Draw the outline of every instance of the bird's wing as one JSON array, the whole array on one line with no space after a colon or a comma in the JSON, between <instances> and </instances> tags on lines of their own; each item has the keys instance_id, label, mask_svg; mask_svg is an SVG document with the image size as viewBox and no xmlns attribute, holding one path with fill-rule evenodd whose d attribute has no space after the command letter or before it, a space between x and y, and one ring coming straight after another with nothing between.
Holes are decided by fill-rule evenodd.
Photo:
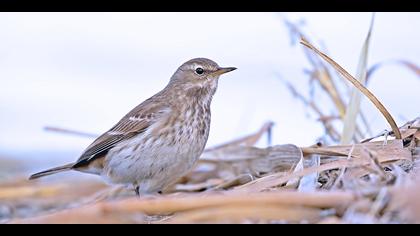
<instances>
[{"instance_id":1,"label":"bird's wing","mask_svg":"<svg viewBox=\"0 0 420 236\"><path fill-rule=\"evenodd\" d=\"M85 166L97 158L104 157L107 152L121 142L131 138L136 135L144 132L153 124L165 115L169 114L171 110L169 106L159 105L148 106L145 104L141 104L126 115L112 128L107 132L98 137L90 146L89 145L73 167L74 168Z\"/></svg>"}]
</instances>

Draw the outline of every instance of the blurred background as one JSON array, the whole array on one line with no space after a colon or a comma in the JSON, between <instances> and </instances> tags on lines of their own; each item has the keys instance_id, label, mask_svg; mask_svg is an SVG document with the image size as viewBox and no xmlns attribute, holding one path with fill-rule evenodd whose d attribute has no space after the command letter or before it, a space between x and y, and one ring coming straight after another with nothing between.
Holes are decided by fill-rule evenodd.
<instances>
[{"instance_id":1,"label":"blurred background","mask_svg":"<svg viewBox=\"0 0 420 236\"><path fill-rule=\"evenodd\" d=\"M312 145L325 135L325 130L317 115L291 93L284 80L291 84L309 98L315 99L326 115L334 116L336 112L333 103L320 95L319 90L310 81L308 70L312 67L286 20L300 29L320 48L351 73L355 74L362 46L369 28L372 13L0 13L0 160L24 160L25 165L14 166L18 170L38 169L76 160L82 152L94 139L46 131L43 127L52 126L76 130L94 134L105 132L133 107L162 89L178 66L191 58L208 57L222 66L234 66L239 69L221 78L212 105L212 122L208 146L214 146L256 131L267 121L273 121L272 144L292 143L298 146ZM369 50L368 65L400 59L419 65L420 61L419 32L420 13L376 13ZM390 64L375 71L367 87L385 104L399 125L418 116L420 79L413 71L396 64ZM386 121L368 100L362 99L362 109L373 134L378 134L388 127ZM262 139L257 145L263 147L267 145L266 139Z\"/></svg>"}]
</instances>

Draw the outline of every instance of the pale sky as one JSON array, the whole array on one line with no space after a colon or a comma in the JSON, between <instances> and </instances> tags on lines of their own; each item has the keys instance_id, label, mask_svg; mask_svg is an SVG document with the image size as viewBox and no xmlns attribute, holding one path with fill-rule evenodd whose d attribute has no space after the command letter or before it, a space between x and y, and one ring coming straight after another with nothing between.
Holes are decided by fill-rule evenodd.
<instances>
[{"instance_id":1,"label":"pale sky","mask_svg":"<svg viewBox=\"0 0 420 236\"><path fill-rule=\"evenodd\" d=\"M0 156L21 158L58 163L75 160L92 140L84 138L47 132L43 131L43 126L50 125L100 134L115 124L126 112L164 87L177 67L187 60L197 57L208 57L223 66L236 66L237 70L222 77L212 104L212 122L208 146L222 143L257 130L266 121L271 120L276 123L273 132L273 144L293 143L299 146L312 145L323 133L323 128L299 101L292 97L280 81L279 76L298 86L304 92L308 91L308 79L302 70L308 66L299 45L292 46L287 28L282 21L282 16L294 21L305 20L304 30L311 36L322 41L331 56L351 73L355 73L360 51L369 26L371 13L0 13ZM391 59L405 59L420 65L420 13L377 13L374 26L369 57L369 64ZM418 109L420 81L411 71L395 66L387 66L376 72L368 87L376 94L395 117L399 125L420 115ZM363 105L374 132L378 133L389 126L368 101L364 100ZM264 146L266 142L260 142L258 146Z\"/></svg>"}]
</instances>

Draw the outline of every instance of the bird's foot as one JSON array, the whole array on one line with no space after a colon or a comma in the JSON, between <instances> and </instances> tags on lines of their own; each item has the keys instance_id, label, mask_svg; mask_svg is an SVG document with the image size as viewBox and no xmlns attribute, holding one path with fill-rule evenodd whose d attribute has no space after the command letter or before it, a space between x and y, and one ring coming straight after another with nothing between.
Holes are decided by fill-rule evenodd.
<instances>
[{"instance_id":1,"label":"bird's foot","mask_svg":"<svg viewBox=\"0 0 420 236\"><path fill-rule=\"evenodd\" d=\"M138 186L134 188L134 189L136 196L144 200L151 200L155 199L160 196L162 195L162 191L159 191L155 193L142 193L141 194L140 189Z\"/></svg>"}]
</instances>

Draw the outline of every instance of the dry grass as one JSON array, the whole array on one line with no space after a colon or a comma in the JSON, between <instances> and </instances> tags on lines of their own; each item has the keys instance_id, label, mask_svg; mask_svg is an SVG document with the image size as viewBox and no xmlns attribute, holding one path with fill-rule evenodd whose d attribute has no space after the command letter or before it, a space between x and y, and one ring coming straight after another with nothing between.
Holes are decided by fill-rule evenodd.
<instances>
[{"instance_id":1,"label":"dry grass","mask_svg":"<svg viewBox=\"0 0 420 236\"><path fill-rule=\"evenodd\" d=\"M337 114L325 115L317 101L309 99L287 82L291 92L318 115L330 139L331 145L319 143L306 148L290 144L258 148L253 146L262 136L271 134L272 121L267 123L254 133L206 150L194 170L165 191L162 195L135 197L133 191L117 187L109 187L94 180L67 179L54 182L43 180L29 182L23 177L8 178L0 182L0 220L7 223L214 223L420 223L420 207L418 203L420 179L418 175L420 159L420 117L398 127L392 116L378 98L367 89L364 83L356 79L341 66L307 40L295 25L287 22L291 30L302 38L303 49L312 66L311 79L316 80L335 106ZM340 142L342 137L333 122L345 120L349 96L339 91L340 86L352 90L344 81L348 81L376 106L393 131L368 138L364 135L370 132L363 111L357 112L359 119L354 125L353 145L332 145ZM87 136L93 135L67 130L48 128L57 131ZM366 72L366 80L380 66L376 65ZM405 63L406 66L418 74L418 67L411 63ZM347 80L337 80L338 74Z\"/></svg>"},{"instance_id":2,"label":"dry grass","mask_svg":"<svg viewBox=\"0 0 420 236\"><path fill-rule=\"evenodd\" d=\"M45 181L29 182L23 179L13 182L0 184L0 215L6 223L304 223L396 223L419 222L418 208L415 200L418 196L415 174L418 165L420 137L420 117L400 128L404 141L390 138L388 142L374 141L352 145L299 147L292 145L279 145L266 148L259 148L243 145L235 140L233 144L207 151L195 169L162 195L139 198L133 195L131 190L111 188L94 181L81 181L70 179L58 183ZM256 131L255 135L248 136L250 141L261 133ZM312 161L314 156L320 157L318 163ZM312 181L304 181L308 176L312 176ZM299 160L303 164L297 169Z\"/></svg>"}]
</instances>

